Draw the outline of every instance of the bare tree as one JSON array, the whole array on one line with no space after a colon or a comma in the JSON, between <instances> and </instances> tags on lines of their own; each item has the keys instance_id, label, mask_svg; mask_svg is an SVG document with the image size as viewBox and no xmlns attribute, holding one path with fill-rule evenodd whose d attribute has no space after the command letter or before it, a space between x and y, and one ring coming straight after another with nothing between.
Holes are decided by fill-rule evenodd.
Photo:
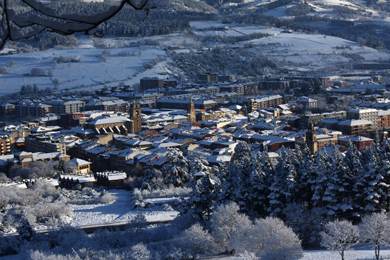
<instances>
[{"instance_id":1,"label":"bare tree","mask_svg":"<svg viewBox=\"0 0 390 260\"><path fill-rule=\"evenodd\" d=\"M385 213L374 213L373 215L367 216L362 219L362 223L359 225L361 241L368 242L374 245L375 251L375 256L377 260L379 260L380 254L380 249L381 245L389 245L390 241L390 221Z\"/></svg>"},{"instance_id":2,"label":"bare tree","mask_svg":"<svg viewBox=\"0 0 390 260\"><path fill-rule=\"evenodd\" d=\"M150 9L156 7L148 5L148 0L121 0L118 5L112 6L103 12L91 15L69 14L60 14L54 9L47 6L41 2L36 0L0 0L1 22L0 49L2 49L8 41L13 41L32 37L46 30L64 35L70 35L77 32L82 32L89 34L101 35L101 32L96 31L96 28L113 17L128 4L133 8L137 10L143 10L148 14Z\"/></svg>"},{"instance_id":3,"label":"bare tree","mask_svg":"<svg viewBox=\"0 0 390 260\"><path fill-rule=\"evenodd\" d=\"M342 260L344 259L345 250L349 250L351 246L355 245L359 239L359 231L357 227L353 225L350 221L342 220L344 221L334 220L336 221L328 222L325 226L325 231L320 233L322 239L320 244L330 250L336 250L340 255Z\"/></svg>"}]
</instances>

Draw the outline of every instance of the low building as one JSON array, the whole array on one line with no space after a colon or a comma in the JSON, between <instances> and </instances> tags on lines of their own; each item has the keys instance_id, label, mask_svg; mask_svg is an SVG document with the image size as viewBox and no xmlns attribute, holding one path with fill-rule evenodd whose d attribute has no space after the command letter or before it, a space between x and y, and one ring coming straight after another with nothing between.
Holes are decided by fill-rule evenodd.
<instances>
[{"instance_id":1,"label":"low building","mask_svg":"<svg viewBox=\"0 0 390 260\"><path fill-rule=\"evenodd\" d=\"M71 174L69 175L60 175L59 179L60 187L67 188L73 188L77 186L77 185L81 185L81 187L89 187L96 186L97 181L93 175L72 174Z\"/></svg>"},{"instance_id":2,"label":"low building","mask_svg":"<svg viewBox=\"0 0 390 260\"><path fill-rule=\"evenodd\" d=\"M314 99L307 97L301 97L300 99L296 100L296 103L299 104L303 105L305 109L306 108L317 108L318 106L318 101Z\"/></svg>"},{"instance_id":3,"label":"low building","mask_svg":"<svg viewBox=\"0 0 390 260\"><path fill-rule=\"evenodd\" d=\"M92 163L81 159L75 158L72 159L65 163L71 166L75 166L75 173L77 174L81 174L81 175L85 174L89 174L91 171L91 165Z\"/></svg>"},{"instance_id":4,"label":"low building","mask_svg":"<svg viewBox=\"0 0 390 260\"><path fill-rule=\"evenodd\" d=\"M374 127L374 123L370 121L366 120L355 120L351 119L353 120L349 120L339 123L339 125L340 129L344 135L351 135L355 136L360 135L368 135L369 132L373 131Z\"/></svg>"},{"instance_id":5,"label":"low building","mask_svg":"<svg viewBox=\"0 0 390 260\"><path fill-rule=\"evenodd\" d=\"M339 144L344 146L347 147L349 146L349 142L351 142L358 150L363 151L364 148L369 148L372 143L373 143L373 139L362 136L339 136L338 138L338 142Z\"/></svg>"},{"instance_id":6,"label":"low building","mask_svg":"<svg viewBox=\"0 0 390 260\"><path fill-rule=\"evenodd\" d=\"M67 153L66 148L66 144L57 142L53 140L52 141L50 136L37 136L35 137L29 137L25 138L25 150L29 152L43 152L48 153L53 152L57 152L65 154Z\"/></svg>"},{"instance_id":7,"label":"low building","mask_svg":"<svg viewBox=\"0 0 390 260\"><path fill-rule=\"evenodd\" d=\"M126 172L120 171L107 171L105 172L98 172L94 175L96 176L97 184L100 185L104 186L108 188L120 188L124 187L125 182L127 178L127 176Z\"/></svg>"}]
</instances>

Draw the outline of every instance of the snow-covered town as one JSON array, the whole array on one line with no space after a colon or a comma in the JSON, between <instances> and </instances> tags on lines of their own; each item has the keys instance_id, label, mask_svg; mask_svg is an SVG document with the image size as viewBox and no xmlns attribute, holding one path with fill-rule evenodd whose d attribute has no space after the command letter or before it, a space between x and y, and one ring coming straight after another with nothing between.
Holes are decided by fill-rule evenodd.
<instances>
[{"instance_id":1,"label":"snow-covered town","mask_svg":"<svg viewBox=\"0 0 390 260\"><path fill-rule=\"evenodd\" d=\"M390 259L390 56L389 5L387 1L334 0L318 1L275 0L89 1L70 1L2 0L0 4L2 21L0 45L0 259L90 259L179 260L183 259L290 260L349 260Z\"/></svg>"}]
</instances>

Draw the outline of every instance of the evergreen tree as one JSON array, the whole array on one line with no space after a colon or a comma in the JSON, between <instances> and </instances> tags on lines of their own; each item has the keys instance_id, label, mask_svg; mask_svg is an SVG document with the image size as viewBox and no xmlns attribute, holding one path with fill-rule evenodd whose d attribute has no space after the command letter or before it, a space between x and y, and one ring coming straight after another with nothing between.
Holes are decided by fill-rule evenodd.
<instances>
[{"instance_id":1,"label":"evergreen tree","mask_svg":"<svg viewBox=\"0 0 390 260\"><path fill-rule=\"evenodd\" d=\"M294 164L296 168L297 173L294 192L293 197L295 203L302 204L306 206L310 209L312 208L312 198L314 194L314 189L317 175L313 157L309 148L306 146L303 152L298 148L297 153L298 155Z\"/></svg>"},{"instance_id":2,"label":"evergreen tree","mask_svg":"<svg viewBox=\"0 0 390 260\"><path fill-rule=\"evenodd\" d=\"M228 172L223 181L222 186L222 191L220 199L222 202L230 200L238 203L241 210L246 212L250 211L250 199L251 197L249 193L251 187L251 183L250 178L253 160L252 159L252 154L251 150L249 146L246 142L239 142L236 147L234 154L228 167Z\"/></svg>"},{"instance_id":3,"label":"evergreen tree","mask_svg":"<svg viewBox=\"0 0 390 260\"><path fill-rule=\"evenodd\" d=\"M164 181L162 177L162 172L154 167L152 164L148 164L145 166L143 179L141 187L142 190L148 190L163 189L164 187Z\"/></svg>"},{"instance_id":4,"label":"evergreen tree","mask_svg":"<svg viewBox=\"0 0 390 260\"><path fill-rule=\"evenodd\" d=\"M343 218L352 216L353 204L351 191L352 187L352 178L350 169L344 165L343 160L340 153L337 148L333 144L333 150L332 163L330 169L329 175L329 179L326 185L323 198L322 197L323 202L326 206L327 210L327 214L332 217Z\"/></svg>"},{"instance_id":5,"label":"evergreen tree","mask_svg":"<svg viewBox=\"0 0 390 260\"><path fill-rule=\"evenodd\" d=\"M323 151L321 150L317 153L315 161L314 166L316 170L316 177L314 182L312 185L313 194L312 199L312 205L315 207L319 207L323 208L326 204L324 204L323 198L325 191L326 186L329 181L330 166L329 159L328 155Z\"/></svg>"},{"instance_id":6,"label":"evergreen tree","mask_svg":"<svg viewBox=\"0 0 390 260\"><path fill-rule=\"evenodd\" d=\"M209 164L207 160L203 157L196 156L192 155L191 154L188 158L188 160L190 172L189 171L191 178L192 178L199 174L201 174L205 175L209 173L210 173L211 169L212 168L207 165Z\"/></svg>"},{"instance_id":7,"label":"evergreen tree","mask_svg":"<svg viewBox=\"0 0 390 260\"><path fill-rule=\"evenodd\" d=\"M189 173L189 163L187 158L183 154L180 150L175 149L170 152L168 156L170 161L163 166L162 172L165 184L167 186L173 185L177 187L185 185L191 181L193 177Z\"/></svg>"},{"instance_id":8,"label":"evergreen tree","mask_svg":"<svg viewBox=\"0 0 390 260\"><path fill-rule=\"evenodd\" d=\"M268 211L271 216L279 216L286 205L292 201L292 194L294 193L295 185L296 171L294 166L291 161L291 156L283 147L282 150L280 160L276 167L272 178L272 182L269 188L270 193L267 197L269 200L269 206Z\"/></svg>"},{"instance_id":9,"label":"evergreen tree","mask_svg":"<svg viewBox=\"0 0 390 260\"><path fill-rule=\"evenodd\" d=\"M361 169L362 165L361 166L360 160L361 154L351 140L349 140L348 149L344 159L344 165L350 169L351 171L352 176L356 177Z\"/></svg>"},{"instance_id":10,"label":"evergreen tree","mask_svg":"<svg viewBox=\"0 0 390 260\"><path fill-rule=\"evenodd\" d=\"M261 216L267 216L267 209L269 205L267 197L268 195L268 188L271 181L269 177L263 170L262 165L264 160L269 160L268 151L264 153L258 153L255 159L254 163L252 167L250 178L251 183L252 183L250 191L252 210L259 214ZM267 157L262 157L265 155Z\"/></svg>"},{"instance_id":11,"label":"evergreen tree","mask_svg":"<svg viewBox=\"0 0 390 260\"><path fill-rule=\"evenodd\" d=\"M383 138L380 151L379 154L380 160L389 160L390 156L390 142L386 139L388 138Z\"/></svg>"},{"instance_id":12,"label":"evergreen tree","mask_svg":"<svg viewBox=\"0 0 390 260\"><path fill-rule=\"evenodd\" d=\"M216 198L217 193L215 192L217 183L210 178L209 174L205 175L198 180L194 182L195 184L193 190L186 207L188 209L193 209L194 213L202 220L205 219L209 220L212 214L213 208Z\"/></svg>"},{"instance_id":13,"label":"evergreen tree","mask_svg":"<svg viewBox=\"0 0 390 260\"><path fill-rule=\"evenodd\" d=\"M379 212L386 208L387 194L388 185L385 182L384 175L389 168L388 161L385 160L379 163L376 155L375 147L371 146L369 149L364 151L364 155L362 157L362 167L356 179L354 187L354 193L356 213L365 214L369 214L373 212Z\"/></svg>"}]
</instances>

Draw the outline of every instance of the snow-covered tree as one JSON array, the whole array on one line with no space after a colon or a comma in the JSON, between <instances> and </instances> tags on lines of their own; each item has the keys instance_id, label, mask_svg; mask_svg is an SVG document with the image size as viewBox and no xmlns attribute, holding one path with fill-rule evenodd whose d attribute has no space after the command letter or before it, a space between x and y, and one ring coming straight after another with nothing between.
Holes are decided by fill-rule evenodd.
<instances>
[{"instance_id":1,"label":"snow-covered tree","mask_svg":"<svg viewBox=\"0 0 390 260\"><path fill-rule=\"evenodd\" d=\"M268 217L264 219L259 219L255 221L254 225L247 226L243 229L238 229L229 241L229 246L237 252L235 253L243 253L246 251L254 253L262 259L272 260L270 259L292 260L301 258L303 255L301 244L301 242L294 232L284 224L282 220L272 217Z\"/></svg>"},{"instance_id":2,"label":"snow-covered tree","mask_svg":"<svg viewBox=\"0 0 390 260\"><path fill-rule=\"evenodd\" d=\"M389 183L386 183L386 178L384 177L389 175L390 168L390 164L388 160L383 160L379 162L374 147L372 146L363 152L362 159L362 167L358 173L353 188L356 213L363 214L369 214L375 212L380 212L386 209L388 196L387 192L389 188Z\"/></svg>"},{"instance_id":3,"label":"snow-covered tree","mask_svg":"<svg viewBox=\"0 0 390 260\"><path fill-rule=\"evenodd\" d=\"M263 157L263 154L259 153L256 156L251 170L250 177L251 186L249 190L250 200L252 210L262 217L268 215L267 210L269 205L267 197L269 193L268 188L271 184L271 180L270 176L265 173L262 168L263 160L267 160L267 158ZM268 158L268 152L267 155Z\"/></svg>"},{"instance_id":4,"label":"snow-covered tree","mask_svg":"<svg viewBox=\"0 0 390 260\"><path fill-rule=\"evenodd\" d=\"M194 176L201 173L206 174L206 173L210 173L212 169L209 165L208 161L204 157L193 155L192 154L187 157L190 171L190 173L193 177Z\"/></svg>"},{"instance_id":5,"label":"snow-covered tree","mask_svg":"<svg viewBox=\"0 0 390 260\"><path fill-rule=\"evenodd\" d=\"M377 260L379 260L380 256L380 252L381 246L390 245L390 221L388 217L385 213L374 213L374 214L363 217L361 224L359 225L360 235L360 240L363 242L367 242L373 245L375 250L375 256Z\"/></svg>"},{"instance_id":6,"label":"snow-covered tree","mask_svg":"<svg viewBox=\"0 0 390 260\"><path fill-rule=\"evenodd\" d=\"M344 160L343 160L346 167L348 167L351 171L351 175L354 177L356 177L362 166L361 162L360 161L361 154L354 144L353 144L351 140L350 140L348 144L348 150L346 153Z\"/></svg>"},{"instance_id":7,"label":"snow-covered tree","mask_svg":"<svg viewBox=\"0 0 390 260\"><path fill-rule=\"evenodd\" d=\"M144 172L144 174L141 186L142 191L143 190L148 190L163 189L164 187L164 180L162 176L162 172L154 167L152 164L147 164L145 167L143 174Z\"/></svg>"},{"instance_id":8,"label":"snow-covered tree","mask_svg":"<svg viewBox=\"0 0 390 260\"><path fill-rule=\"evenodd\" d=\"M96 31L96 28L116 15L128 4L136 10L145 10L148 12L151 7L148 3L148 0L122 0L104 11L90 15L83 15L72 13L61 13L40 1L34 0L22 0L18 1L0 0L1 18L0 49L3 48L7 41L13 41L32 37L44 31L49 31L58 33L64 35L70 35L76 32L83 32L87 34L96 34L100 36L101 32Z\"/></svg>"},{"instance_id":9,"label":"snow-covered tree","mask_svg":"<svg viewBox=\"0 0 390 260\"><path fill-rule=\"evenodd\" d=\"M147 248L142 242L131 247L131 260L147 260L152 259L152 255L151 254Z\"/></svg>"},{"instance_id":10,"label":"snow-covered tree","mask_svg":"<svg viewBox=\"0 0 390 260\"><path fill-rule=\"evenodd\" d=\"M140 231L141 233L143 229L146 228L147 224L147 220L144 214L140 213L139 213L127 224L126 229L127 230L133 235L139 235Z\"/></svg>"},{"instance_id":11,"label":"snow-covered tree","mask_svg":"<svg viewBox=\"0 0 390 260\"><path fill-rule=\"evenodd\" d=\"M269 194L267 197L269 200L269 206L268 211L271 216L280 216L281 213L284 207L293 200L292 195L294 192L296 180L296 170L291 160L291 155L283 147L282 150L280 159L277 166L275 168L271 185L269 188Z\"/></svg>"},{"instance_id":12,"label":"snow-covered tree","mask_svg":"<svg viewBox=\"0 0 390 260\"><path fill-rule=\"evenodd\" d=\"M231 202L227 204L221 205L217 208L212 216L211 221L211 235L213 236L214 240L221 252L226 252L228 249L227 245L229 240L238 229L251 225L251 222L247 216L243 214L239 213L239 207L235 202Z\"/></svg>"},{"instance_id":13,"label":"snow-covered tree","mask_svg":"<svg viewBox=\"0 0 390 260\"><path fill-rule=\"evenodd\" d=\"M192 209L197 216L201 219L207 218L209 220L211 216L213 207L216 200L217 196L216 190L218 185L214 180L213 181L208 173L207 175L202 177L194 182L193 189L189 199L184 203L186 204L185 209Z\"/></svg>"},{"instance_id":14,"label":"snow-covered tree","mask_svg":"<svg viewBox=\"0 0 390 260\"><path fill-rule=\"evenodd\" d=\"M316 182L317 174L317 170L314 163L314 159L309 148L308 149L307 145L302 153L299 148L297 151L297 156L293 156L293 163L295 167L296 171L296 175L295 186L292 196L295 203L299 203L305 205L309 210L313 207L312 202L312 198L314 194L314 189Z\"/></svg>"},{"instance_id":15,"label":"snow-covered tree","mask_svg":"<svg viewBox=\"0 0 390 260\"><path fill-rule=\"evenodd\" d=\"M311 185L313 185L313 189L312 204L315 207L324 207L325 205L323 199L326 186L329 180L328 172L330 171L330 162L329 158L327 154L321 150L318 152L314 163L316 171L316 175L315 182Z\"/></svg>"},{"instance_id":16,"label":"snow-covered tree","mask_svg":"<svg viewBox=\"0 0 390 260\"><path fill-rule=\"evenodd\" d=\"M193 255L202 254L212 254L216 252L216 246L213 237L198 223L197 223L184 231L180 237L180 242L182 249Z\"/></svg>"},{"instance_id":17,"label":"snow-covered tree","mask_svg":"<svg viewBox=\"0 0 390 260\"><path fill-rule=\"evenodd\" d=\"M336 250L340 255L342 260L344 260L345 251L350 249L350 247L358 243L359 239L359 229L355 226L349 221L344 220L340 221L336 219L335 221L329 222L324 226L324 231L320 233L321 237L321 245L325 247L330 250Z\"/></svg>"},{"instance_id":18,"label":"snow-covered tree","mask_svg":"<svg viewBox=\"0 0 390 260\"><path fill-rule=\"evenodd\" d=\"M231 200L236 202L240 205L240 209L245 212L250 211L251 203L251 198L250 189L252 185L250 176L253 163L252 156L252 152L250 146L245 142L239 142L235 148L235 151L233 156L228 167L228 172L225 177L222 183L222 193L220 199L222 202Z\"/></svg>"},{"instance_id":19,"label":"snow-covered tree","mask_svg":"<svg viewBox=\"0 0 390 260\"><path fill-rule=\"evenodd\" d=\"M26 217L22 216L19 226L17 229L17 231L19 235L22 240L31 240L32 238L35 234L35 232L30 224L29 220Z\"/></svg>"},{"instance_id":20,"label":"snow-covered tree","mask_svg":"<svg viewBox=\"0 0 390 260\"><path fill-rule=\"evenodd\" d=\"M343 160L340 153L337 148L333 145L333 150L332 163L329 170L331 170L327 173L328 177L328 181L326 184L324 193L322 199L324 204L328 211L327 214L333 217L344 217L352 215L353 207L353 200L351 192L353 183L350 169L344 165Z\"/></svg>"},{"instance_id":21,"label":"snow-covered tree","mask_svg":"<svg viewBox=\"0 0 390 260\"><path fill-rule=\"evenodd\" d=\"M189 164L188 160L180 150L174 149L168 154L169 162L164 165L162 169L162 172L166 187L172 185L177 187L185 185L191 181L193 177L189 172Z\"/></svg>"},{"instance_id":22,"label":"snow-covered tree","mask_svg":"<svg viewBox=\"0 0 390 260\"><path fill-rule=\"evenodd\" d=\"M320 243L320 238L319 234L322 230L322 227L325 221L323 217L325 210L321 207L308 208L303 204L291 203L286 206L283 210L283 218L286 224L293 229L293 230L299 237L302 241L302 245L305 247L318 246Z\"/></svg>"}]
</instances>

